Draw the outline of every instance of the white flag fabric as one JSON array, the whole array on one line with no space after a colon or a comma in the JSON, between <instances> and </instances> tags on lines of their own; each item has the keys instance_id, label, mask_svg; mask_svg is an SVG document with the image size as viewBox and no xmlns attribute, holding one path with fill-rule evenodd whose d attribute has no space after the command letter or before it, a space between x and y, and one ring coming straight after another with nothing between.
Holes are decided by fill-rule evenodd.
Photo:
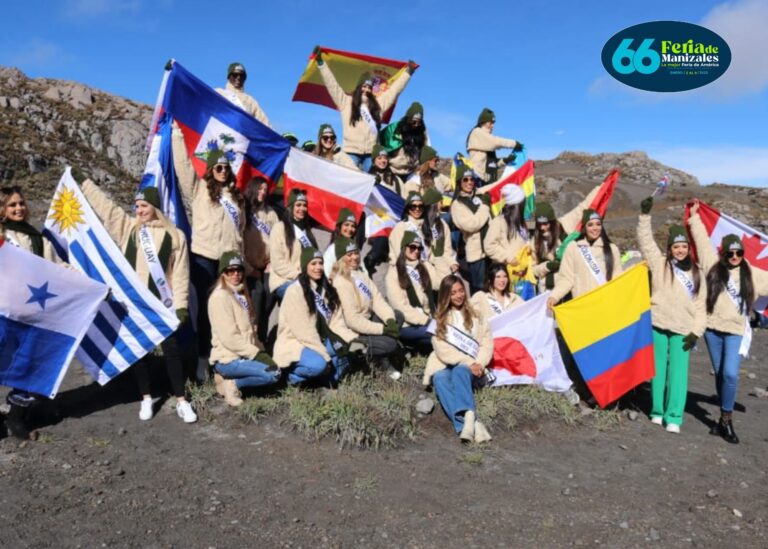
<instances>
[{"instance_id":1,"label":"white flag fabric","mask_svg":"<svg viewBox=\"0 0 768 549\"><path fill-rule=\"evenodd\" d=\"M115 242L111 238L75 182L68 167L58 184L45 224L45 236L49 238L60 256L89 277L110 287L112 294L100 307L92 325L83 339L76 356L96 381L103 385L118 375L151 351L175 331L179 324L174 312L164 306L148 289L138 277Z\"/></svg>"},{"instance_id":2,"label":"white flag fabric","mask_svg":"<svg viewBox=\"0 0 768 549\"><path fill-rule=\"evenodd\" d=\"M96 282L81 274L41 258L27 251L0 240L0 384L54 398L74 354L108 292L107 286Z\"/></svg>"},{"instance_id":3,"label":"white flag fabric","mask_svg":"<svg viewBox=\"0 0 768 549\"><path fill-rule=\"evenodd\" d=\"M494 356L491 366L496 378L493 386L519 384L536 384L549 391L564 392L571 388L572 383L566 372L556 339L554 318L547 308L546 302L550 292L546 292L508 311L493 317L489 322L494 338Z\"/></svg>"}]
</instances>

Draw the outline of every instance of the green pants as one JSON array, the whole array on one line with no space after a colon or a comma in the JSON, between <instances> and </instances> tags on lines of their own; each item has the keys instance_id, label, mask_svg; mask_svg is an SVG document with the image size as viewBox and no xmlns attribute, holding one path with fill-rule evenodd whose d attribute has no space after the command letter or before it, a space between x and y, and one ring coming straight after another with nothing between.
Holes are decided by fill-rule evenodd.
<instances>
[{"instance_id":1,"label":"green pants","mask_svg":"<svg viewBox=\"0 0 768 549\"><path fill-rule=\"evenodd\" d=\"M666 424L683 425L683 416L687 395L689 356L689 352L683 349L683 335L653 327L653 336L655 367L655 376L651 383L652 404L650 417L662 417Z\"/></svg>"}]
</instances>

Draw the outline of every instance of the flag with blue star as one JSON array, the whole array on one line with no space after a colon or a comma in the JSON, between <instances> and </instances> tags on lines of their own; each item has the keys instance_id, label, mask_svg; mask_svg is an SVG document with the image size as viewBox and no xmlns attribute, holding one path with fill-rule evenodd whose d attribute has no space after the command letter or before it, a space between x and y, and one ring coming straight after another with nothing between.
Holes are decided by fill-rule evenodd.
<instances>
[{"instance_id":1,"label":"flag with blue star","mask_svg":"<svg viewBox=\"0 0 768 549\"><path fill-rule=\"evenodd\" d=\"M75 353L108 292L108 287L89 278L78 272L53 263L24 250L0 241L0 384L53 398Z\"/></svg>"}]
</instances>

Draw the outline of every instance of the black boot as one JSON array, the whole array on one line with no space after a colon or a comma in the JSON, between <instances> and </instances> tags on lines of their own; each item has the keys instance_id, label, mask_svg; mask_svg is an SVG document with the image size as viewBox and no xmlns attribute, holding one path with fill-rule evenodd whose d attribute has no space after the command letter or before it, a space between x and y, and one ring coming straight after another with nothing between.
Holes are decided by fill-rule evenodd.
<instances>
[{"instance_id":1,"label":"black boot","mask_svg":"<svg viewBox=\"0 0 768 549\"><path fill-rule=\"evenodd\" d=\"M30 433L27 426L26 417L28 409L24 407L14 404L10 404L10 410L6 418L6 424L10 433L16 438L24 440L28 440L30 437Z\"/></svg>"},{"instance_id":2,"label":"black boot","mask_svg":"<svg viewBox=\"0 0 768 549\"><path fill-rule=\"evenodd\" d=\"M731 415L729 414L723 416L720 421L720 434L723 439L728 442L732 444L739 444L739 439L735 432L732 421Z\"/></svg>"}]
</instances>

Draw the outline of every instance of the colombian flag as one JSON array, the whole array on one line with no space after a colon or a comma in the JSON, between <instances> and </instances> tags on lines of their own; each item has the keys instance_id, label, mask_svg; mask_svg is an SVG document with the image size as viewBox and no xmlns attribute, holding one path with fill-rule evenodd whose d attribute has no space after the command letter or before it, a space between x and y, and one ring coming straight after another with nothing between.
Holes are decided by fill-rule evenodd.
<instances>
[{"instance_id":1,"label":"colombian flag","mask_svg":"<svg viewBox=\"0 0 768 549\"><path fill-rule=\"evenodd\" d=\"M497 181L484 186L478 189L477 193L489 193L492 213L495 217L500 213L504 205L501 194L501 189L508 184L520 185L525 194L525 219L530 219L535 209L534 161L528 160L514 172L507 176Z\"/></svg>"},{"instance_id":2,"label":"colombian flag","mask_svg":"<svg viewBox=\"0 0 768 549\"><path fill-rule=\"evenodd\" d=\"M367 72L373 76L374 80L373 94L377 95L387 90L397 78L403 75L408 65L408 61L400 61L321 47L323 60L331 70L339 84L350 95L356 87L360 76ZM336 110L336 106L326 88L313 53L310 57L308 64L300 79L292 100L317 104ZM396 103L388 111L382 114L382 123L389 123Z\"/></svg>"},{"instance_id":3,"label":"colombian flag","mask_svg":"<svg viewBox=\"0 0 768 549\"><path fill-rule=\"evenodd\" d=\"M587 385L600 406L604 407L619 398L639 384L652 378L655 374L654 363L648 270L646 263L640 263L609 282L579 297L554 308L555 316L563 336Z\"/></svg>"}]
</instances>

